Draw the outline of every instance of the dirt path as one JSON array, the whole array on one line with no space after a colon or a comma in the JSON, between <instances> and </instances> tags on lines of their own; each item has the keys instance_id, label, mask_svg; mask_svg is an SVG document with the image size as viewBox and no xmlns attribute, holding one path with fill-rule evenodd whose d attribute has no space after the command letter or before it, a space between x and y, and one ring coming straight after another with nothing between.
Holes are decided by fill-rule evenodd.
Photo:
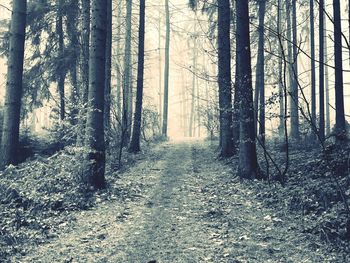
<instances>
[{"instance_id":1,"label":"dirt path","mask_svg":"<svg viewBox=\"0 0 350 263\"><path fill-rule=\"evenodd\" d=\"M152 260L159 262L337 262L314 237L300 233L300 222L289 216L282 217L279 213L263 206L254 196L254 192L232 175L229 167L217 161L213 152L206 144L190 142L173 144L169 143L160 146L144 157L127 173L111 175L119 177L112 189L107 201L101 196L101 200L94 209L73 214L71 221L58 226L54 238L48 243L33 249L24 257L13 260L21 262L135 262L146 263Z\"/></svg>"}]
</instances>

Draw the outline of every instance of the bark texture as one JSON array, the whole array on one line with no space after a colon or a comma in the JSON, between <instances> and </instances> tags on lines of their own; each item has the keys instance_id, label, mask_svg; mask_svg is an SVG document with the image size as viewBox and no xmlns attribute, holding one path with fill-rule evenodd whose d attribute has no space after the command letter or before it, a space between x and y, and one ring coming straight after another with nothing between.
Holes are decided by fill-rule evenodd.
<instances>
[{"instance_id":1,"label":"bark texture","mask_svg":"<svg viewBox=\"0 0 350 263\"><path fill-rule=\"evenodd\" d=\"M3 168L7 165L12 164L16 164L17 160L19 140L20 114L21 110L22 87L23 69L24 51L25 35L26 21L27 1L21 0L12 0L12 10L10 34L10 43L8 59L8 65L6 87L5 103L4 107L3 126L1 146L0 167Z\"/></svg>"},{"instance_id":2,"label":"bark texture","mask_svg":"<svg viewBox=\"0 0 350 263\"><path fill-rule=\"evenodd\" d=\"M86 145L89 147L88 161L89 160L87 175L87 184L97 189L105 187L105 178L104 174L105 168L105 156L104 125L104 98L105 76L105 64L106 60L105 55L106 40L107 10L107 0L92 0L92 6L91 29L91 45L89 63L89 97L88 95L90 109L88 113L86 129L87 139Z\"/></svg>"}]
</instances>

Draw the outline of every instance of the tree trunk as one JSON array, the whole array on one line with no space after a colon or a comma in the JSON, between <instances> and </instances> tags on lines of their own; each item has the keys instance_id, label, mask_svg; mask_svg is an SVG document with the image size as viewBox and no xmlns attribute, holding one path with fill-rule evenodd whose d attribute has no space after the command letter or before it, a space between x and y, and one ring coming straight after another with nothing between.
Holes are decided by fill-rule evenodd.
<instances>
[{"instance_id":1,"label":"tree trunk","mask_svg":"<svg viewBox=\"0 0 350 263\"><path fill-rule=\"evenodd\" d=\"M144 46L145 46L144 42L145 36L145 0L140 0L140 6L139 29L139 35L138 56L138 60L137 83L137 89L134 120L133 128L133 132L129 149L130 152L136 153L140 151L140 143L141 129L142 107L143 95L144 73Z\"/></svg>"},{"instance_id":2,"label":"tree trunk","mask_svg":"<svg viewBox=\"0 0 350 263\"><path fill-rule=\"evenodd\" d=\"M189 135L190 137L194 137L195 135L195 131L194 133L195 127L194 129L195 123L195 95L196 77L197 61L196 42L196 38L194 37L193 47L192 52L193 57L192 60L192 81L191 100L191 107L190 118Z\"/></svg>"},{"instance_id":3,"label":"tree trunk","mask_svg":"<svg viewBox=\"0 0 350 263\"><path fill-rule=\"evenodd\" d=\"M315 43L314 22L315 24L314 17L314 0L310 0L310 40L311 60L311 121L313 126L316 127L317 120L316 119L316 77L315 56ZM323 13L323 9L320 13L321 14Z\"/></svg>"},{"instance_id":4,"label":"tree trunk","mask_svg":"<svg viewBox=\"0 0 350 263\"><path fill-rule=\"evenodd\" d=\"M278 133L280 138L284 137L285 129L285 118L284 114L285 110L284 99L284 94L283 67L283 52L282 39L279 39L279 45L278 72L278 76L279 98L279 120ZM278 0L278 8L277 27L278 37L281 38L281 27L282 27L281 23L282 19L281 20L282 12L283 8L281 8L281 0Z\"/></svg>"},{"instance_id":5,"label":"tree trunk","mask_svg":"<svg viewBox=\"0 0 350 263\"><path fill-rule=\"evenodd\" d=\"M132 0L127 0L126 11L126 27L125 50L124 59L123 92L123 97L122 128L122 140L124 144L128 143L130 139L130 135L129 130L131 123L131 119L129 119L130 113L129 114L130 108L129 104L130 100L131 73L132 69L131 60L131 34L132 26L131 28L132 18Z\"/></svg>"},{"instance_id":6,"label":"tree trunk","mask_svg":"<svg viewBox=\"0 0 350 263\"><path fill-rule=\"evenodd\" d=\"M105 187L105 179L104 175L105 167L105 158L104 125L104 98L105 76L106 54L105 49L106 45L107 27L107 0L93 0L92 5L91 48L89 62L89 105L92 110L88 112L86 129L87 139L86 145L89 147L87 177L86 180L89 185L97 189Z\"/></svg>"},{"instance_id":7,"label":"tree trunk","mask_svg":"<svg viewBox=\"0 0 350 263\"><path fill-rule=\"evenodd\" d=\"M290 105L291 109L291 137L298 141L299 137L299 115L298 88L298 60L297 62L298 56L298 46L297 33L296 10L296 0L292 0L292 23L293 45L293 66L292 70L293 72L293 76L291 88L291 101Z\"/></svg>"},{"instance_id":8,"label":"tree trunk","mask_svg":"<svg viewBox=\"0 0 350 263\"><path fill-rule=\"evenodd\" d=\"M10 164L17 164L19 138L20 116L21 107L22 87L23 69L24 51L25 35L26 21L27 1L21 0L12 0L12 10L10 34L10 42L8 58L8 63L5 102L4 108L3 125L1 145L0 166L1 169Z\"/></svg>"},{"instance_id":9,"label":"tree trunk","mask_svg":"<svg viewBox=\"0 0 350 263\"><path fill-rule=\"evenodd\" d=\"M82 33L82 60L81 67L83 87L82 97L84 103L87 103L88 98L89 78L89 54L90 26L90 0L82 0Z\"/></svg>"},{"instance_id":10,"label":"tree trunk","mask_svg":"<svg viewBox=\"0 0 350 263\"><path fill-rule=\"evenodd\" d=\"M232 118L231 71L231 56L230 33L231 18L230 9L230 0L223 0L218 2L218 74L219 96L220 120L220 134L221 142L220 157L229 157L233 155L235 150L233 143Z\"/></svg>"},{"instance_id":11,"label":"tree trunk","mask_svg":"<svg viewBox=\"0 0 350 263\"><path fill-rule=\"evenodd\" d=\"M116 116L118 124L120 124L121 120L122 106L121 107L122 102L121 98L122 84L121 67L120 63L121 51L120 53L121 47L121 37L122 17L121 4L122 0L118 0L117 5L117 47L116 54L117 58L116 69L116 77L117 81L116 86L116 108L117 106L116 112Z\"/></svg>"},{"instance_id":12,"label":"tree trunk","mask_svg":"<svg viewBox=\"0 0 350 263\"><path fill-rule=\"evenodd\" d=\"M259 121L256 125L259 129L259 134L264 145L265 143L265 87L264 83L265 79L264 69L265 71L264 44L264 24L266 4L266 0L259 0L259 27L258 29L259 33L258 48L258 52L256 72L256 91L260 90L257 100L259 99L259 107L255 107L256 117L259 109ZM255 104L258 105L258 100Z\"/></svg>"},{"instance_id":13,"label":"tree trunk","mask_svg":"<svg viewBox=\"0 0 350 263\"><path fill-rule=\"evenodd\" d=\"M324 97L324 11L323 13L324 7L324 0L319 0L319 116L319 139L323 142L325 139L325 118Z\"/></svg>"},{"instance_id":14,"label":"tree trunk","mask_svg":"<svg viewBox=\"0 0 350 263\"><path fill-rule=\"evenodd\" d=\"M159 131L161 134L162 128L162 94L163 96L162 89L162 59L161 55L162 51L161 44L161 23L162 21L161 16L161 12L159 9L158 31L158 70L159 70L158 74L159 74L158 78L159 84L158 82L159 88L158 100L159 114Z\"/></svg>"},{"instance_id":15,"label":"tree trunk","mask_svg":"<svg viewBox=\"0 0 350 263\"><path fill-rule=\"evenodd\" d=\"M105 54L106 61L105 70L105 91L104 89L105 94L104 115L104 122L105 132L107 133L106 144L107 148L109 143L108 136L108 132L110 129L110 121L111 99L111 78L112 56L112 0L107 0L107 30Z\"/></svg>"},{"instance_id":16,"label":"tree trunk","mask_svg":"<svg viewBox=\"0 0 350 263\"><path fill-rule=\"evenodd\" d=\"M236 6L237 24L236 37L237 61L239 69L238 72L238 84L240 87L240 136L239 159L238 174L243 178L255 179L259 177L257 159L255 139L254 124L253 92L252 87L251 64L250 42L249 27L249 18L248 1L237 1Z\"/></svg>"},{"instance_id":17,"label":"tree trunk","mask_svg":"<svg viewBox=\"0 0 350 263\"><path fill-rule=\"evenodd\" d=\"M56 27L58 38L58 47L59 57L58 78L58 88L60 100L60 119L62 122L65 118L65 85L66 71L64 63L64 43L63 22L63 16L62 12L63 6L63 0L58 0L57 6L57 23Z\"/></svg>"},{"instance_id":18,"label":"tree trunk","mask_svg":"<svg viewBox=\"0 0 350 263\"><path fill-rule=\"evenodd\" d=\"M325 66L325 94L326 120L325 119L326 127L326 135L329 136L331 132L330 121L330 107L329 102L330 104L329 91L329 77L328 66ZM328 49L327 38L324 38L324 51L325 49L324 56L324 61L327 65L328 63ZM324 32L327 32L326 23L324 23Z\"/></svg>"},{"instance_id":19,"label":"tree trunk","mask_svg":"<svg viewBox=\"0 0 350 263\"><path fill-rule=\"evenodd\" d=\"M163 109L163 116L162 135L166 137L167 137L168 123L168 106L169 86L169 69L170 43L170 17L169 4L169 0L165 0L166 23L166 33L165 54L165 58L164 79L164 88Z\"/></svg>"},{"instance_id":20,"label":"tree trunk","mask_svg":"<svg viewBox=\"0 0 350 263\"><path fill-rule=\"evenodd\" d=\"M346 135L345 128L345 119L344 104L343 81L343 76L342 53L342 40L340 6L340 0L333 0L334 25L334 49L335 71L335 86L336 120L336 127L335 132L337 141L339 142L343 140Z\"/></svg>"}]
</instances>

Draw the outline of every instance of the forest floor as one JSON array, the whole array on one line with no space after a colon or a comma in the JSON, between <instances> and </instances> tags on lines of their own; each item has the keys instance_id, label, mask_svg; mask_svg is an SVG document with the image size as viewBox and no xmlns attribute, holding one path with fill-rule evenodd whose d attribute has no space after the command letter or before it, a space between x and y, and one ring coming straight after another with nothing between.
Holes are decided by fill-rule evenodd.
<instances>
[{"instance_id":1,"label":"forest floor","mask_svg":"<svg viewBox=\"0 0 350 263\"><path fill-rule=\"evenodd\" d=\"M259 196L260 188L268 188L267 183L249 182L241 182L235 174L235 165L228 165L217 159L214 147L207 142L190 141L188 142L169 142L158 145L146 153L137 155L135 163L126 170L110 173L107 178L110 183L107 191L101 192L95 195L94 205L87 209L60 213L45 242L26 242L19 253L13 254L8 258L10 262L133 262L146 263L153 260L157 262L340 262L346 262L346 258L332 249L316 235L303 231L306 223L303 218L265 204ZM238 163L234 158L231 162Z\"/></svg>"}]
</instances>

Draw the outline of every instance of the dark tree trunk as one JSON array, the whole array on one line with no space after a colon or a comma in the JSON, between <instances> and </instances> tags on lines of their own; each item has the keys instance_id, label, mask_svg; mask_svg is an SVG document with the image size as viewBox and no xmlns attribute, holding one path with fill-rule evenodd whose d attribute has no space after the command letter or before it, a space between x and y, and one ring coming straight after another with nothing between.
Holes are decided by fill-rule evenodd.
<instances>
[{"instance_id":1,"label":"dark tree trunk","mask_svg":"<svg viewBox=\"0 0 350 263\"><path fill-rule=\"evenodd\" d=\"M22 87L23 69L24 51L25 35L26 21L27 1L21 0L12 0L12 12L10 33L10 42L8 60L7 78L3 122L2 140L1 143L0 168L3 168L7 165L17 163L19 139L20 115L21 107Z\"/></svg>"},{"instance_id":2,"label":"dark tree trunk","mask_svg":"<svg viewBox=\"0 0 350 263\"><path fill-rule=\"evenodd\" d=\"M65 87L66 69L64 63L64 43L63 22L63 13L62 15L63 4L62 0L58 0L57 6L57 23L56 27L58 38L58 47L59 57L58 78L58 88L60 100L60 119L61 121L65 119Z\"/></svg>"},{"instance_id":3,"label":"dark tree trunk","mask_svg":"<svg viewBox=\"0 0 350 263\"><path fill-rule=\"evenodd\" d=\"M319 116L319 139L323 142L325 139L325 118L324 97L324 11L323 13L324 7L324 0L319 0Z\"/></svg>"},{"instance_id":4,"label":"dark tree trunk","mask_svg":"<svg viewBox=\"0 0 350 263\"><path fill-rule=\"evenodd\" d=\"M104 97L106 54L105 49L106 45L107 27L107 0L93 0L92 5L91 48L89 62L89 105L92 110L88 112L86 129L87 139L87 145L89 148L88 158L89 162L86 176L87 176L86 180L89 185L97 189L105 187L105 179L104 175L105 167L105 158L104 125Z\"/></svg>"},{"instance_id":5,"label":"dark tree trunk","mask_svg":"<svg viewBox=\"0 0 350 263\"><path fill-rule=\"evenodd\" d=\"M316 127L316 122L317 124L316 117L316 77L315 56L315 35L314 30L315 32L314 25L314 0L310 0L310 40L311 60L311 121L313 126ZM323 9L322 11L321 15L323 13Z\"/></svg>"},{"instance_id":6,"label":"dark tree trunk","mask_svg":"<svg viewBox=\"0 0 350 263\"><path fill-rule=\"evenodd\" d=\"M138 59L137 82L137 88L136 99L134 119L133 132L130 144L129 151L130 152L136 153L140 151L141 124L142 114L143 89L144 81L144 55L145 23L145 0L140 0L140 6L139 29L139 36L138 55Z\"/></svg>"},{"instance_id":7,"label":"dark tree trunk","mask_svg":"<svg viewBox=\"0 0 350 263\"><path fill-rule=\"evenodd\" d=\"M337 141L342 141L342 140L346 134L345 131L345 119L344 104L343 81L343 76L342 53L342 38L341 25L340 4L340 0L333 0L334 24L334 49L335 71L335 86L336 120L336 130L335 130Z\"/></svg>"},{"instance_id":8,"label":"dark tree trunk","mask_svg":"<svg viewBox=\"0 0 350 263\"><path fill-rule=\"evenodd\" d=\"M166 27L165 58L164 79L164 88L163 109L163 118L162 131L162 135L166 137L167 136L168 124L168 106L169 86L169 70L170 42L170 17L169 4L169 0L165 0L166 23Z\"/></svg>"},{"instance_id":9,"label":"dark tree trunk","mask_svg":"<svg viewBox=\"0 0 350 263\"><path fill-rule=\"evenodd\" d=\"M255 179L259 177L257 159L255 139L254 122L253 92L252 87L251 64L250 42L249 27L249 18L248 1L238 0L236 2L237 27L236 34L237 61L239 69L238 74L238 85L240 85L240 137L239 160L238 174L243 178Z\"/></svg>"},{"instance_id":10,"label":"dark tree trunk","mask_svg":"<svg viewBox=\"0 0 350 263\"><path fill-rule=\"evenodd\" d=\"M218 74L219 96L220 120L220 140L221 138L220 147L221 145L220 154L221 157L229 157L233 155L235 149L233 143L232 116L231 72L231 56L230 33L231 18L230 9L230 0L223 0L218 2Z\"/></svg>"},{"instance_id":11,"label":"dark tree trunk","mask_svg":"<svg viewBox=\"0 0 350 263\"><path fill-rule=\"evenodd\" d=\"M265 84L264 86L265 76L264 72L265 70L264 43L265 39L264 32L264 24L266 4L266 0L259 0L259 25L258 29L259 33L258 48L258 52L256 72L256 91L260 90L258 93L259 95L257 99L255 111L256 111L256 117L259 111L259 118L255 118L260 121L255 125L259 128L259 134L261 138L263 144L265 144Z\"/></svg>"}]
</instances>

